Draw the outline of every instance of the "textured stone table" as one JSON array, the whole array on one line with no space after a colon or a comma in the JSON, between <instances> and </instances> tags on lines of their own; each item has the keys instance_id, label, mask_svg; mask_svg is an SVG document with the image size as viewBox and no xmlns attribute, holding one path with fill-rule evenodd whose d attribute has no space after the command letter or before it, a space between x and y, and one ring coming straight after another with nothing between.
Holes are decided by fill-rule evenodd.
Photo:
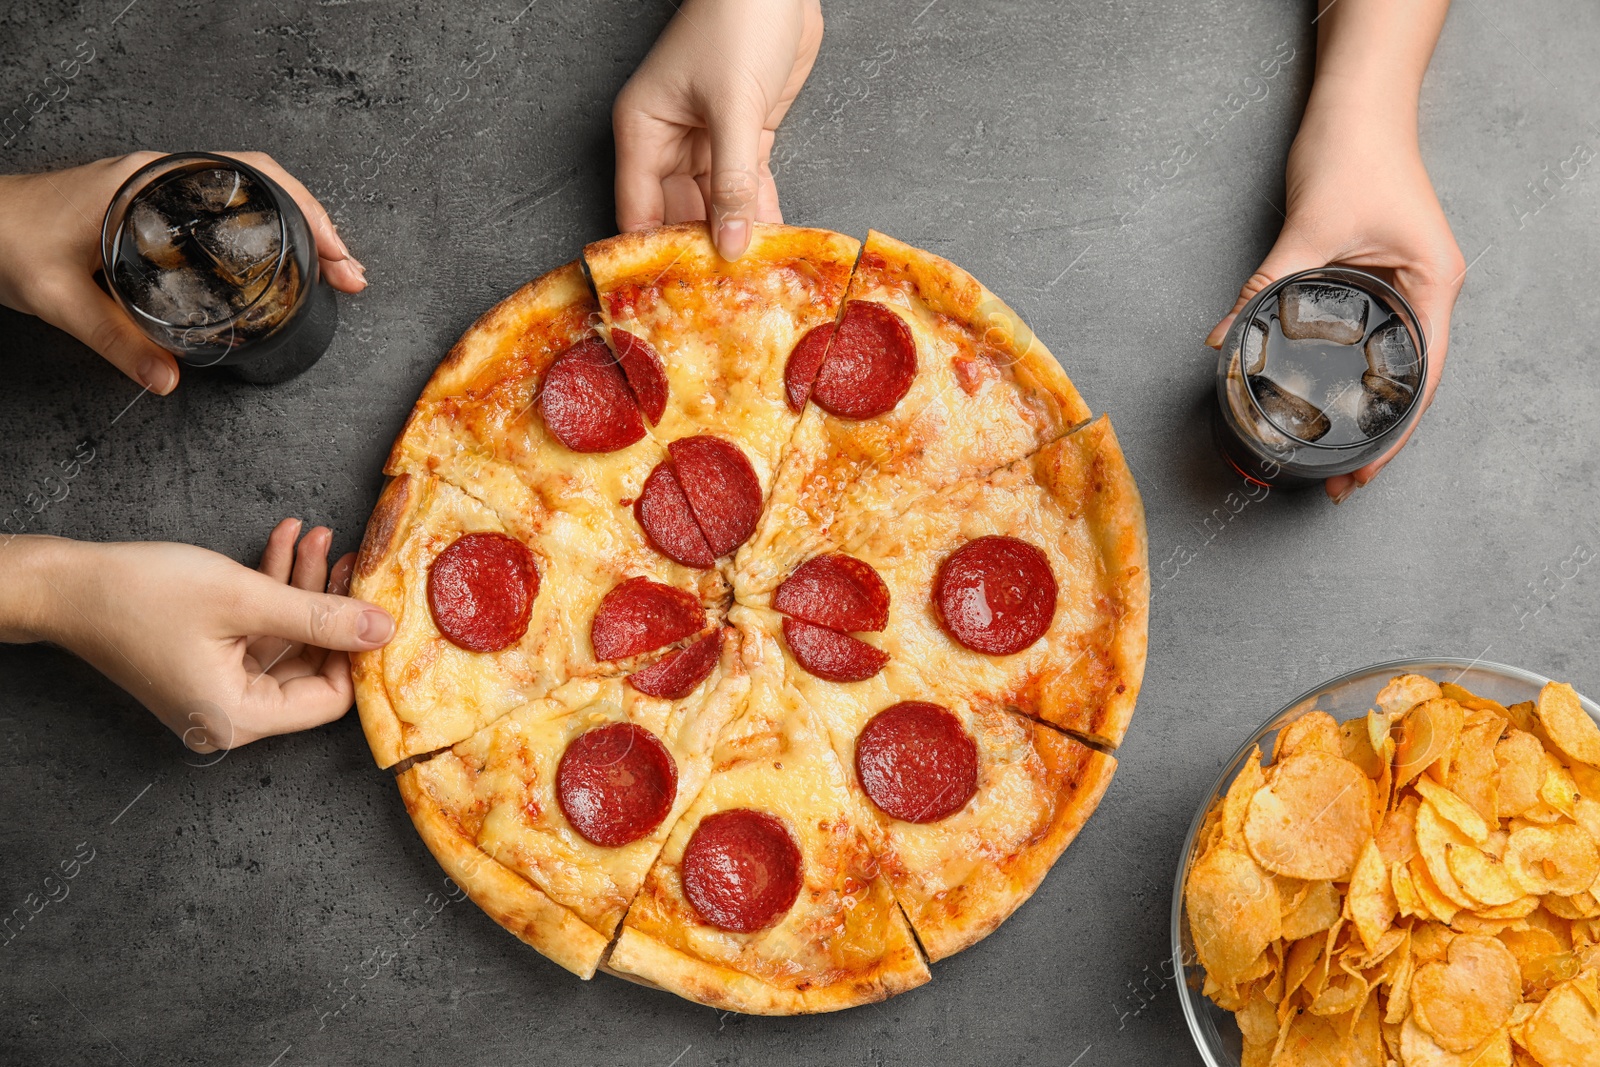
<instances>
[{"instance_id":1,"label":"textured stone table","mask_svg":"<svg viewBox=\"0 0 1600 1067\"><path fill-rule=\"evenodd\" d=\"M64 860L80 860L67 890L0 947L0 1060L6 1063L403 1064L1156 1064L1197 1062L1166 975L1173 866L1188 823L1224 759L1267 712L1328 676L1384 658L1435 653L1519 663L1600 695L1600 570L1574 563L1600 549L1596 168L1573 166L1600 145L1600 8L1575 0L1532 7L1464 0L1452 12L1426 85L1421 129L1426 157L1470 268L1455 318L1451 365L1436 404L1404 457L1338 509L1317 493L1275 493L1240 510L1205 433L1214 355L1199 343L1276 235L1282 163L1310 82L1312 4L829 2L822 59L779 137L780 183L788 218L863 235L869 225L954 259L1011 302L1058 355L1093 406L1111 412L1145 494L1156 583L1145 688L1116 779L1097 814L1033 899L987 941L936 967L933 983L892 1001L828 1017L764 1020L719 1014L603 976L581 984L500 930L469 903L446 903L444 883L350 717L334 726L206 759L189 754L132 700L69 656L39 647L0 650L0 908L19 907ZM514 0L502 6L87 0L10 4L0 16L0 116L25 102L63 58L94 56L2 150L5 170L58 167L140 147L267 149L329 200L372 285L342 307L343 325L330 355L299 381L265 390L194 372L172 398L146 397L83 347L41 324L1 311L0 502L7 513L84 440L96 456L34 528L91 539L185 539L249 560L281 515L331 524L353 549L379 486L381 458L431 368L458 333L498 297L611 231L609 102L671 13L670 4L627 0ZM1293 55L1274 78L1247 79L1264 58Z\"/></svg>"}]
</instances>

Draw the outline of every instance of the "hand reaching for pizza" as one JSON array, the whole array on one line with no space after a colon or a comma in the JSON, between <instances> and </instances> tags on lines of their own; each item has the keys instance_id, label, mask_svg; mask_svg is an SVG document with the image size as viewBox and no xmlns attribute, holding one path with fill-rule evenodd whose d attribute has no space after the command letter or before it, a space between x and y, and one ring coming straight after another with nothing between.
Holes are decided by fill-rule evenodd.
<instances>
[{"instance_id":1,"label":"hand reaching for pizza","mask_svg":"<svg viewBox=\"0 0 1600 1067\"><path fill-rule=\"evenodd\" d=\"M328 572L327 555L333 535L318 526L296 544L301 522L286 518L271 533L257 571L210 551L177 543L89 543L49 537L19 536L0 546L0 641L52 641L74 652L132 694L196 752L236 747L262 737L310 728L341 717L354 700L347 652L381 647L393 633L394 623L384 610L346 596L354 556L345 556Z\"/></svg>"},{"instance_id":2,"label":"hand reaching for pizza","mask_svg":"<svg viewBox=\"0 0 1600 1067\"><path fill-rule=\"evenodd\" d=\"M769 161L776 129L810 73L823 36L823 21L819 0L686 0L615 102L613 120L617 158L615 187L619 228L624 232L677 222L710 219L718 251L729 260L740 257L749 245L753 221L783 221Z\"/></svg>"},{"instance_id":3,"label":"hand reaching for pizza","mask_svg":"<svg viewBox=\"0 0 1600 1067\"><path fill-rule=\"evenodd\" d=\"M1344 0L1326 5L1321 19L1316 80L1286 167L1285 223L1270 253L1244 285L1231 312L1213 328L1205 343L1218 348L1233 319L1251 297L1283 275L1335 263L1363 268L1388 280L1418 312L1429 347L1422 402L1425 409L1438 387L1448 349L1451 314L1466 268L1422 161L1417 139L1416 103L1427 62L1442 23L1448 0L1429 0L1414 11L1382 0ZM1387 451L1354 473L1326 479L1325 490L1337 504L1374 477L1404 446L1416 422Z\"/></svg>"},{"instance_id":4,"label":"hand reaching for pizza","mask_svg":"<svg viewBox=\"0 0 1600 1067\"><path fill-rule=\"evenodd\" d=\"M101 266L101 226L108 205L122 183L161 153L138 152L60 171L28 175L0 175L0 303L50 323L88 345L134 381L160 395L170 393L178 383L178 364L172 355L148 339L118 305L95 283L94 276ZM364 268L347 250L326 210L297 179L262 152L225 153L263 172L291 194L311 225L323 274L336 289L352 294L365 288Z\"/></svg>"}]
</instances>

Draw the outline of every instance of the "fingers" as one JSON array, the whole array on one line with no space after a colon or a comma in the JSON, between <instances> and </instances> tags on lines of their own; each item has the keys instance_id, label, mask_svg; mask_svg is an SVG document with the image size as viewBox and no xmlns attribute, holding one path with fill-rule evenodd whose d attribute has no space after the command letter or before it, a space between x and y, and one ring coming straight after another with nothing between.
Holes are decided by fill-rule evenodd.
<instances>
[{"instance_id":1,"label":"fingers","mask_svg":"<svg viewBox=\"0 0 1600 1067\"><path fill-rule=\"evenodd\" d=\"M348 656L345 652L332 652L318 672L279 680L265 677L247 689L240 702L241 716L252 724L253 739L307 730L341 718L353 704L354 695Z\"/></svg>"},{"instance_id":2,"label":"fingers","mask_svg":"<svg viewBox=\"0 0 1600 1067\"><path fill-rule=\"evenodd\" d=\"M302 524L298 518L285 518L278 523L270 533L257 570L278 582L289 582L294 560L295 546Z\"/></svg>"},{"instance_id":3,"label":"fingers","mask_svg":"<svg viewBox=\"0 0 1600 1067\"><path fill-rule=\"evenodd\" d=\"M231 621L241 633L271 636L324 648L363 651L382 647L394 633L394 622L382 608L359 600L301 589L249 572L246 577L248 583L235 605L237 616Z\"/></svg>"},{"instance_id":4,"label":"fingers","mask_svg":"<svg viewBox=\"0 0 1600 1067\"><path fill-rule=\"evenodd\" d=\"M42 286L43 294L36 307L39 317L67 332L97 352L138 384L159 395L166 395L176 387L179 375L175 358L144 335L126 313L86 275L63 277Z\"/></svg>"},{"instance_id":5,"label":"fingers","mask_svg":"<svg viewBox=\"0 0 1600 1067\"><path fill-rule=\"evenodd\" d=\"M1293 224L1287 221L1274 246L1258 268L1244 284L1230 312L1215 325L1204 342L1208 347L1219 348L1236 316L1255 295L1279 278L1298 271L1326 265L1326 259L1303 241Z\"/></svg>"},{"instance_id":6,"label":"fingers","mask_svg":"<svg viewBox=\"0 0 1600 1067\"><path fill-rule=\"evenodd\" d=\"M348 595L349 587L357 554L352 552L344 555L337 561L331 570L326 591L331 594L342 596Z\"/></svg>"},{"instance_id":7,"label":"fingers","mask_svg":"<svg viewBox=\"0 0 1600 1067\"><path fill-rule=\"evenodd\" d=\"M619 232L627 232L659 226L667 219L662 179L670 172L663 165L663 133L657 121L636 112L628 103L626 90L619 96L613 111L613 123L617 162L614 186Z\"/></svg>"},{"instance_id":8,"label":"fingers","mask_svg":"<svg viewBox=\"0 0 1600 1067\"><path fill-rule=\"evenodd\" d=\"M755 108L746 104L713 109L708 125L711 159L707 215L718 252L725 260L736 260L748 249L751 240L760 189L759 179L764 116Z\"/></svg>"},{"instance_id":9,"label":"fingers","mask_svg":"<svg viewBox=\"0 0 1600 1067\"><path fill-rule=\"evenodd\" d=\"M323 275L335 289L349 293L359 292L366 287L365 268L349 251L327 211L302 183L267 154L254 152L231 152L224 153L260 170L288 192L307 219L314 238Z\"/></svg>"}]
</instances>

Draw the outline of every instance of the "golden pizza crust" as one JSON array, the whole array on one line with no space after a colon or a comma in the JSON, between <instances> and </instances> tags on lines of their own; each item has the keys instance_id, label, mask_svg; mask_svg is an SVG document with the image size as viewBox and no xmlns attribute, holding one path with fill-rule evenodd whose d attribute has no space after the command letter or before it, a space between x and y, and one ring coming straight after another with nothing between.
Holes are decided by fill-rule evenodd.
<instances>
[{"instance_id":1,"label":"golden pizza crust","mask_svg":"<svg viewBox=\"0 0 1600 1067\"><path fill-rule=\"evenodd\" d=\"M1042 724L1024 720L1039 767L1040 785L1050 794L1051 806L1044 813L1048 820L1025 845L1005 856L984 856L973 865L972 873L947 893L932 895L916 892L911 880L896 877L897 855L891 850L882 857L897 895L930 961L938 961L966 948L987 936L1030 898L1100 802L1116 768L1116 760Z\"/></svg>"},{"instance_id":2,"label":"golden pizza crust","mask_svg":"<svg viewBox=\"0 0 1600 1067\"><path fill-rule=\"evenodd\" d=\"M1096 692L1076 692L1063 671L1044 692L1045 699L1036 713L1047 721L1105 746L1119 746L1132 719L1146 663L1150 588L1147 535L1142 500L1108 418L1103 417L1036 455L1031 462L1038 481L1059 499L1076 502L1098 546L1111 602L1118 608L1114 631L1103 647L1109 676Z\"/></svg>"},{"instance_id":3,"label":"golden pizza crust","mask_svg":"<svg viewBox=\"0 0 1600 1067\"><path fill-rule=\"evenodd\" d=\"M465 890L474 902L501 926L557 964L586 980L593 976L609 942L567 908L555 903L536 887L486 855L458 829L421 786L418 766L397 776L401 795L418 833L449 877Z\"/></svg>"},{"instance_id":4,"label":"golden pizza crust","mask_svg":"<svg viewBox=\"0 0 1600 1067\"><path fill-rule=\"evenodd\" d=\"M647 934L625 927L602 969L631 981L667 991L708 1007L758 1015L787 1015L830 1012L878 1002L926 983L931 976L908 932L877 970L823 985L803 988L777 986L750 975L684 953Z\"/></svg>"}]
</instances>

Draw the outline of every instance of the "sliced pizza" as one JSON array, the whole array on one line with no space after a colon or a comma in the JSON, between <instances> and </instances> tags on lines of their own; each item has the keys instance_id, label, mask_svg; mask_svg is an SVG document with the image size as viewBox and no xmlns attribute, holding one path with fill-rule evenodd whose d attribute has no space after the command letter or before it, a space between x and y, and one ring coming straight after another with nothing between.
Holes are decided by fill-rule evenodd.
<instances>
[{"instance_id":1,"label":"sliced pizza","mask_svg":"<svg viewBox=\"0 0 1600 1067\"><path fill-rule=\"evenodd\" d=\"M485 911L553 961L585 978L591 977L676 819L693 801L707 777L717 732L743 703L748 682L739 664L737 636L723 643L720 632L706 639L723 652L700 682L674 700L647 696L619 679L578 679L555 689L547 698L522 706L443 753L409 767L398 776L402 797L422 838L447 871Z\"/></svg>"},{"instance_id":2,"label":"sliced pizza","mask_svg":"<svg viewBox=\"0 0 1600 1067\"><path fill-rule=\"evenodd\" d=\"M597 543L589 517L580 512L539 510L513 529L498 513L451 484L427 475L402 474L387 485L369 522L352 585L352 594L384 607L395 618L396 634L384 648L354 655L353 668L362 723L380 767L457 743L507 713L577 676L626 674L652 665L662 649L686 643L713 625L708 608L720 607L727 587L717 574L678 567L647 548L641 537L635 544ZM597 623L600 635L627 634L629 639L594 647Z\"/></svg>"},{"instance_id":3,"label":"sliced pizza","mask_svg":"<svg viewBox=\"0 0 1600 1067\"><path fill-rule=\"evenodd\" d=\"M740 594L770 590L788 571L827 542L841 539L835 523L857 516L892 516L918 497L965 479L980 477L1033 452L1089 418L1091 412L1053 356L1005 304L969 274L945 260L873 231L862 249L838 326L821 328L798 349L789 369L795 398L806 400L805 413L789 443L763 522L736 560L734 584Z\"/></svg>"},{"instance_id":4,"label":"sliced pizza","mask_svg":"<svg viewBox=\"0 0 1600 1067\"><path fill-rule=\"evenodd\" d=\"M705 531L716 551L718 536L748 538L761 511L761 500L732 516L722 515L715 484L696 485L675 442L704 437L734 445L753 471L763 496L770 491L776 467L800 415L789 406L784 383L784 369L797 345L816 328L832 329L860 246L855 239L830 231L757 223L747 252L734 262L721 258L704 223L689 223L618 236L586 247L584 254L610 340L621 364L646 381L664 375L658 412L651 420L653 435L668 446L692 504L699 490L704 500L698 518L728 529Z\"/></svg>"},{"instance_id":5,"label":"sliced pizza","mask_svg":"<svg viewBox=\"0 0 1600 1067\"><path fill-rule=\"evenodd\" d=\"M1093 812L1110 782L1117 761L1052 728L992 704L973 705L927 686L918 673L893 665L848 685L819 678L789 654L788 679L824 723L853 793L878 822L877 851L880 869L894 891L930 961L938 961L980 940L1007 918L1032 893ZM775 628L775 620L761 609L735 607L729 620L742 630Z\"/></svg>"},{"instance_id":6,"label":"sliced pizza","mask_svg":"<svg viewBox=\"0 0 1600 1067\"><path fill-rule=\"evenodd\" d=\"M1120 744L1132 715L1144 669L1149 583L1142 505L1108 419L1104 417L985 478L963 482L921 498L891 519L860 515L854 525L835 526L841 541L789 574L773 595L752 596L749 603L779 609L788 650L810 676L840 683L856 680L838 665L862 662L861 679L881 670L911 677L903 692L933 694L929 699L1019 711L1108 747ZM887 609L879 626L830 618L817 603L848 603L874 582ZM813 575L834 556L846 558L869 579L850 586L837 576L818 585Z\"/></svg>"},{"instance_id":7,"label":"sliced pizza","mask_svg":"<svg viewBox=\"0 0 1600 1067\"><path fill-rule=\"evenodd\" d=\"M674 828L628 914L605 968L710 1006L758 1015L830 1011L879 1000L929 980L929 972L890 888L879 871L870 840L876 826L853 797L825 727L785 679L782 654L770 636L748 630L742 651L751 682L745 710L723 733L714 751L714 770L699 795Z\"/></svg>"}]
</instances>

